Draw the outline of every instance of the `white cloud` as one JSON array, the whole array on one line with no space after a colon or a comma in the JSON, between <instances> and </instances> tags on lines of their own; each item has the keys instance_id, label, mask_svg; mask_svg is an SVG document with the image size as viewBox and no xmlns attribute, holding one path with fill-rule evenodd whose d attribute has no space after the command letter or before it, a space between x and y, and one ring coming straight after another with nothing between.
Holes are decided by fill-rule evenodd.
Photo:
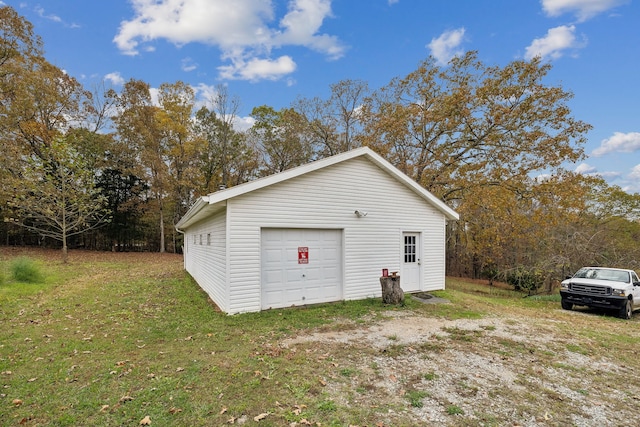
<instances>
[{"instance_id":1,"label":"white cloud","mask_svg":"<svg viewBox=\"0 0 640 427\"><path fill-rule=\"evenodd\" d=\"M295 62L288 56L282 56L276 60L252 58L247 61L239 58L233 60L231 65L218 67L220 75L223 79L236 80L243 80L256 81L264 79L273 80L277 80L284 76L293 72L296 68Z\"/></svg>"},{"instance_id":2,"label":"white cloud","mask_svg":"<svg viewBox=\"0 0 640 427\"><path fill-rule=\"evenodd\" d=\"M639 164L634 167L628 177L636 181L640 181L640 164Z\"/></svg>"},{"instance_id":3,"label":"white cloud","mask_svg":"<svg viewBox=\"0 0 640 427\"><path fill-rule=\"evenodd\" d=\"M132 20L122 21L114 42L124 54L134 55L138 54L139 45L158 39L165 39L179 46L192 42L197 42L220 46L225 49L235 46L243 46L261 42L261 34L268 34L268 29L263 22L273 19L270 2L265 0L237 0L232 2L217 0L132 0L135 16Z\"/></svg>"},{"instance_id":4,"label":"white cloud","mask_svg":"<svg viewBox=\"0 0 640 427\"><path fill-rule=\"evenodd\" d=\"M587 176L599 177L607 181L614 181L618 180L622 177L622 173L618 172L610 171L601 172L594 166L590 165L586 163L582 163L576 167L575 170L576 173L581 174Z\"/></svg>"},{"instance_id":5,"label":"white cloud","mask_svg":"<svg viewBox=\"0 0 640 427\"><path fill-rule=\"evenodd\" d=\"M123 78L119 72L112 72L104 76L104 80L108 81L115 86L122 86L125 82L124 78Z\"/></svg>"},{"instance_id":6,"label":"white cloud","mask_svg":"<svg viewBox=\"0 0 640 427\"><path fill-rule=\"evenodd\" d=\"M233 123L233 128L238 131L245 131L249 129L254 125L255 121L256 120L252 117L248 116L244 117L236 117Z\"/></svg>"},{"instance_id":7,"label":"white cloud","mask_svg":"<svg viewBox=\"0 0 640 427\"><path fill-rule=\"evenodd\" d=\"M583 22L605 11L613 8L619 5L624 4L629 2L629 0L543 0L541 1L543 9L548 16L555 17L559 16L565 13L571 13L575 14L579 22Z\"/></svg>"},{"instance_id":8,"label":"white cloud","mask_svg":"<svg viewBox=\"0 0 640 427\"><path fill-rule=\"evenodd\" d=\"M331 0L294 0L289 3L289 11L280 22L280 27L285 30L275 33L272 42L275 45L302 45L326 54L332 59L337 59L343 56L344 52L344 48L336 37L325 34L316 34L319 30L323 22L326 17L331 17Z\"/></svg>"},{"instance_id":9,"label":"white cloud","mask_svg":"<svg viewBox=\"0 0 640 427\"><path fill-rule=\"evenodd\" d=\"M545 37L536 39L526 49L525 58L529 60L537 56L544 58L547 57L554 59L561 57L564 51L568 49L576 49L586 46L586 38L579 42L575 35L575 25L561 26L549 29Z\"/></svg>"},{"instance_id":10,"label":"white cloud","mask_svg":"<svg viewBox=\"0 0 640 427\"><path fill-rule=\"evenodd\" d=\"M575 172L581 174L592 174L597 172L597 168L586 163L582 163L576 167Z\"/></svg>"},{"instance_id":11,"label":"white cloud","mask_svg":"<svg viewBox=\"0 0 640 427\"><path fill-rule=\"evenodd\" d=\"M216 93L216 87L213 85L209 85L201 83L196 86L192 86L195 96L195 109L198 110L203 107L212 108L211 101L214 97Z\"/></svg>"},{"instance_id":12,"label":"white cloud","mask_svg":"<svg viewBox=\"0 0 640 427\"><path fill-rule=\"evenodd\" d=\"M61 24L65 27L74 29L82 27L78 24L65 22L61 17L55 14L47 13L44 8L38 5L34 9L35 13L42 18L48 20ZM21 3L19 7L23 8L27 6L25 3ZM4 3L0 1L0 5L4 5Z\"/></svg>"},{"instance_id":13,"label":"white cloud","mask_svg":"<svg viewBox=\"0 0 640 427\"><path fill-rule=\"evenodd\" d=\"M204 106L210 110L214 108L212 102L215 98L217 89L215 85L208 85L201 82L198 86L191 86L195 93L196 100L195 107L197 111ZM254 118L250 116L240 117L241 116L236 116L233 121L233 128L239 131L245 131L252 127L255 122Z\"/></svg>"},{"instance_id":14,"label":"white cloud","mask_svg":"<svg viewBox=\"0 0 640 427\"><path fill-rule=\"evenodd\" d=\"M181 60L181 69L186 72L189 72L194 70L198 68L198 64L193 61L192 58L188 57Z\"/></svg>"},{"instance_id":15,"label":"white cloud","mask_svg":"<svg viewBox=\"0 0 640 427\"><path fill-rule=\"evenodd\" d=\"M44 8L43 8L39 6L34 9L37 14L41 17L55 22L62 22L62 19L58 16L54 14L46 14Z\"/></svg>"},{"instance_id":16,"label":"white cloud","mask_svg":"<svg viewBox=\"0 0 640 427\"><path fill-rule=\"evenodd\" d=\"M151 100L152 105L156 106L160 106L159 97L160 90L157 88L150 87L149 92Z\"/></svg>"},{"instance_id":17,"label":"white cloud","mask_svg":"<svg viewBox=\"0 0 640 427\"><path fill-rule=\"evenodd\" d=\"M640 193L640 164L639 164L632 168L631 172L626 176L626 180L621 184L621 188L628 193Z\"/></svg>"},{"instance_id":18,"label":"white cloud","mask_svg":"<svg viewBox=\"0 0 640 427\"><path fill-rule=\"evenodd\" d=\"M271 0L132 0L135 15L131 20L123 21L113 41L124 54L136 55L154 40L165 39L178 46L190 43L201 43L219 47L222 52L221 59L230 61L231 65L219 67L224 76L254 80L278 78L295 70L294 62L289 56L282 56L275 60L270 57L272 49L284 46L303 46L325 54L332 60L344 56L345 48L335 36L318 33L325 18L331 17L331 0L291 0L286 14L275 24L275 7Z\"/></svg>"},{"instance_id":19,"label":"white cloud","mask_svg":"<svg viewBox=\"0 0 640 427\"><path fill-rule=\"evenodd\" d=\"M462 54L463 52L459 47L464 40L465 28L460 28L455 30L447 31L442 34L437 38L432 39L430 43L426 46L431 50L431 54L436 60L439 65L445 65L454 57Z\"/></svg>"},{"instance_id":20,"label":"white cloud","mask_svg":"<svg viewBox=\"0 0 640 427\"><path fill-rule=\"evenodd\" d=\"M607 180L611 181L619 179L622 175L622 173L614 171L607 171L603 172L597 172L596 174L601 177Z\"/></svg>"},{"instance_id":21,"label":"white cloud","mask_svg":"<svg viewBox=\"0 0 640 427\"><path fill-rule=\"evenodd\" d=\"M595 157L599 157L613 152L632 153L630 152L640 151L640 132L633 132L627 133L615 132L613 136L602 141L600 147L596 148L591 154Z\"/></svg>"},{"instance_id":22,"label":"white cloud","mask_svg":"<svg viewBox=\"0 0 640 427\"><path fill-rule=\"evenodd\" d=\"M552 175L544 173L543 173L539 175L535 177L534 176L534 180L539 183L542 183L547 181L551 179L552 177Z\"/></svg>"},{"instance_id":23,"label":"white cloud","mask_svg":"<svg viewBox=\"0 0 640 427\"><path fill-rule=\"evenodd\" d=\"M607 180L611 181L619 179L622 175L622 173L618 172L609 171L601 172L598 171L597 167L591 165L586 163L582 163L576 167L575 170L576 173L589 176L597 176Z\"/></svg>"}]
</instances>

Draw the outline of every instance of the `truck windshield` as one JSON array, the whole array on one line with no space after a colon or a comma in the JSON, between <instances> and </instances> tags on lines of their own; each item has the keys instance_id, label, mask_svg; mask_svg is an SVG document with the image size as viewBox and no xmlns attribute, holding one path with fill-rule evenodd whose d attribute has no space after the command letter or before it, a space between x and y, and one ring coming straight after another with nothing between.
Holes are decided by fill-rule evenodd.
<instances>
[{"instance_id":1,"label":"truck windshield","mask_svg":"<svg viewBox=\"0 0 640 427\"><path fill-rule=\"evenodd\" d=\"M582 278L604 280L623 282L627 283L631 281L630 280L629 272L625 271L605 269L583 268L578 271L574 276L576 278Z\"/></svg>"}]
</instances>

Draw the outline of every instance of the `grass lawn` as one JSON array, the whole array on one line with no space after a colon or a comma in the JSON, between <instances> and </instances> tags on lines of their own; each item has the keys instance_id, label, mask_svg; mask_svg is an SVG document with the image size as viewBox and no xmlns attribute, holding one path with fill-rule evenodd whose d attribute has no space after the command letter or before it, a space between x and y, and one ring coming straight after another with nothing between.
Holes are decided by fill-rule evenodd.
<instances>
[{"instance_id":1,"label":"grass lawn","mask_svg":"<svg viewBox=\"0 0 640 427\"><path fill-rule=\"evenodd\" d=\"M440 425L527 425L532 419L540 425L571 425L572 413L580 410L582 419L597 421L599 416L581 408L583 404L603 405L624 419L624 408L637 405L640 395L636 379L640 366L636 352L640 337L638 312L630 322L596 312L559 310L558 298L528 298L504 289L452 279L437 296L449 299L450 304L423 304L409 297L403 307L389 307L374 299L230 316L220 313L182 268L182 257L170 254L120 254L71 251L69 264L61 264L59 252L0 248L0 426L130 426L145 425L216 426L236 424L271 426L411 426L418 420L444 419ZM384 347L360 341L303 340L315 334L350 337L401 316L438 324L438 332L409 343L401 333L387 333ZM462 377L437 362L459 354L514 366L513 390L495 385L478 386L473 371ZM33 260L43 279L36 284L12 280L11 262L24 255ZM387 369L393 363L422 367L413 375L398 368L393 375ZM518 333L550 337L531 344L517 338ZM493 401L511 403L511 409L486 406L485 390ZM558 372L563 376L563 388L549 386ZM445 396L438 393L454 381L457 391ZM596 370L582 363L585 359L602 362ZM498 329L511 327L514 337L498 333ZM459 320L480 322L469 330ZM583 401L573 407L572 392ZM498 318L499 324L486 320Z\"/></svg>"}]
</instances>

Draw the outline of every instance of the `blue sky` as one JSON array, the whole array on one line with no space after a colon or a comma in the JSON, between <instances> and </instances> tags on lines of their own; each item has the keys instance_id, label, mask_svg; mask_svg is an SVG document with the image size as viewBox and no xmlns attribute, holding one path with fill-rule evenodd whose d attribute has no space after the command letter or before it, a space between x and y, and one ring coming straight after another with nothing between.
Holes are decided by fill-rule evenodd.
<instances>
[{"instance_id":1,"label":"blue sky","mask_svg":"<svg viewBox=\"0 0 640 427\"><path fill-rule=\"evenodd\" d=\"M35 32L43 38L47 59L81 81L88 88L104 80L117 90L130 78L145 80L153 87L181 80L193 86L204 102L218 84L227 84L229 94L240 97L242 122L250 124L249 113L254 106L269 105L277 109L289 106L296 97L328 97L329 85L344 79L365 80L373 90L415 70L420 62L430 54L443 63L459 53L474 49L485 64L503 66L511 61L539 55L554 66L546 79L549 85L558 85L575 94L570 106L575 117L592 125L584 162L569 167L584 173L597 173L630 192L640 192L640 8L638 0L247 0L0 0L0 4L10 5L34 25Z\"/></svg>"}]
</instances>

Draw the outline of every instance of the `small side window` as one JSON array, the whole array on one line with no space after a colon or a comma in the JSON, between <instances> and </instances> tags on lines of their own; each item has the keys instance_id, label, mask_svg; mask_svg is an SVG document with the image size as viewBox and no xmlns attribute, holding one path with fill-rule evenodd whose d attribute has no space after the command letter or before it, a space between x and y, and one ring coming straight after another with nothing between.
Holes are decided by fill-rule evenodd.
<instances>
[{"instance_id":1,"label":"small side window","mask_svg":"<svg viewBox=\"0 0 640 427\"><path fill-rule=\"evenodd\" d=\"M202 245L202 234L200 234L199 237L199 244Z\"/></svg>"},{"instance_id":2,"label":"small side window","mask_svg":"<svg viewBox=\"0 0 640 427\"><path fill-rule=\"evenodd\" d=\"M210 246L211 244L211 233L208 233L207 236L207 245Z\"/></svg>"}]
</instances>

